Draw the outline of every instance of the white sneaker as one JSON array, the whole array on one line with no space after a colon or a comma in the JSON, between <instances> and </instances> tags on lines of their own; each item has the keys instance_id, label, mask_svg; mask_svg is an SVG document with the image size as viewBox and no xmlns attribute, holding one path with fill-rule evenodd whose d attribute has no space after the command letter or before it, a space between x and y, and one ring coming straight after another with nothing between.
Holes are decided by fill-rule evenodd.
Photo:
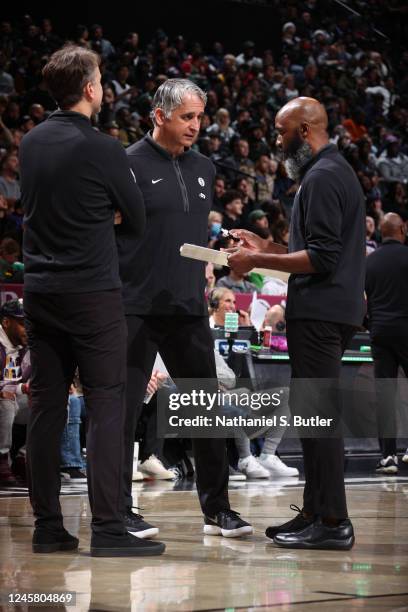
<instances>
[{"instance_id":1,"label":"white sneaker","mask_svg":"<svg viewBox=\"0 0 408 612\"><path fill-rule=\"evenodd\" d=\"M288 466L276 455L262 453L259 458L259 463L270 472L270 474L277 476L299 476L299 472L297 468L293 468Z\"/></svg>"},{"instance_id":2,"label":"white sneaker","mask_svg":"<svg viewBox=\"0 0 408 612\"><path fill-rule=\"evenodd\" d=\"M133 482L138 482L143 481L145 477L143 473L136 468L138 467L134 465L132 479Z\"/></svg>"},{"instance_id":3,"label":"white sneaker","mask_svg":"<svg viewBox=\"0 0 408 612\"><path fill-rule=\"evenodd\" d=\"M407 448L404 455L403 454L402 460L404 463L408 463L408 448Z\"/></svg>"},{"instance_id":4,"label":"white sneaker","mask_svg":"<svg viewBox=\"0 0 408 612\"><path fill-rule=\"evenodd\" d=\"M398 472L398 457L395 455L380 459L376 467L376 473L395 474Z\"/></svg>"},{"instance_id":5,"label":"white sneaker","mask_svg":"<svg viewBox=\"0 0 408 612\"><path fill-rule=\"evenodd\" d=\"M232 481L246 481L247 478L245 474L236 470L230 465L229 466L229 480Z\"/></svg>"},{"instance_id":6,"label":"white sneaker","mask_svg":"<svg viewBox=\"0 0 408 612\"><path fill-rule=\"evenodd\" d=\"M239 459L238 464L238 469L244 473L248 478L269 478L269 473L258 461L253 455L251 455L245 458Z\"/></svg>"},{"instance_id":7,"label":"white sneaker","mask_svg":"<svg viewBox=\"0 0 408 612\"><path fill-rule=\"evenodd\" d=\"M153 453L148 459L140 463L139 468L142 473L152 478L160 480L173 480L177 477L174 472L166 469L160 459L158 459Z\"/></svg>"}]
</instances>

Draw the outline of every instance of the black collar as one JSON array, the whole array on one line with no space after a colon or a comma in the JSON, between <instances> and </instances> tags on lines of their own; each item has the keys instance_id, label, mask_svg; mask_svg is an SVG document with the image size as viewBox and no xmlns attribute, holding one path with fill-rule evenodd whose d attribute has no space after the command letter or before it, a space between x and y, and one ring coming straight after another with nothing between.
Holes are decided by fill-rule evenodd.
<instances>
[{"instance_id":1,"label":"black collar","mask_svg":"<svg viewBox=\"0 0 408 612\"><path fill-rule=\"evenodd\" d=\"M188 155L191 149L187 149L182 153L175 157L152 138L152 131L150 131L146 134L145 139L146 141L163 156L167 159L172 161L175 159L181 159Z\"/></svg>"},{"instance_id":2,"label":"black collar","mask_svg":"<svg viewBox=\"0 0 408 612\"><path fill-rule=\"evenodd\" d=\"M90 124L91 123L90 118L83 114L78 112L67 110L61 110L59 109L54 112L50 115L49 115L48 119L59 118L70 118L74 120L85 121Z\"/></svg>"},{"instance_id":3,"label":"black collar","mask_svg":"<svg viewBox=\"0 0 408 612\"><path fill-rule=\"evenodd\" d=\"M305 175L313 166L318 161L322 158L327 157L335 153L338 153L338 149L336 145L329 143L321 148L301 169L301 180Z\"/></svg>"}]
</instances>

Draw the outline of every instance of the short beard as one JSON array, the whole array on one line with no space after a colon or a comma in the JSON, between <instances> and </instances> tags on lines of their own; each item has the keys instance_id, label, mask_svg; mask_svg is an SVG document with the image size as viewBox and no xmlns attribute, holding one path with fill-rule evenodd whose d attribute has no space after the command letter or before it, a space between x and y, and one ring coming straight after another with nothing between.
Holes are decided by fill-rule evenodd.
<instances>
[{"instance_id":1,"label":"short beard","mask_svg":"<svg viewBox=\"0 0 408 612\"><path fill-rule=\"evenodd\" d=\"M298 135L291 144L284 163L287 174L289 178L297 182L301 176L303 167L312 159L314 155L311 147L308 142L301 140Z\"/></svg>"}]
</instances>

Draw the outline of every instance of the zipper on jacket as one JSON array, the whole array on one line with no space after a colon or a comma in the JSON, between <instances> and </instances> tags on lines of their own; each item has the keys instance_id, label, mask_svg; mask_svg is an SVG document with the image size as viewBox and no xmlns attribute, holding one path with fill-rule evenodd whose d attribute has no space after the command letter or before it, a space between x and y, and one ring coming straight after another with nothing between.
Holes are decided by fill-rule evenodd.
<instances>
[{"instance_id":1,"label":"zipper on jacket","mask_svg":"<svg viewBox=\"0 0 408 612\"><path fill-rule=\"evenodd\" d=\"M182 175L178 161L176 158L173 162L177 177L181 191L183 201L184 211L185 212L189 212L189 205L187 189L184 181Z\"/></svg>"}]
</instances>

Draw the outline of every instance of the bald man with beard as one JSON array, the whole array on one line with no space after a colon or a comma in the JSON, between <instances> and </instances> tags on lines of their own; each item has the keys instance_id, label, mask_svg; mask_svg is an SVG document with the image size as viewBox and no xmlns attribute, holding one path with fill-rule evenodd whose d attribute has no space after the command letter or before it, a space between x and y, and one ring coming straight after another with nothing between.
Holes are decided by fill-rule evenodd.
<instances>
[{"instance_id":1,"label":"bald man with beard","mask_svg":"<svg viewBox=\"0 0 408 612\"><path fill-rule=\"evenodd\" d=\"M366 272L367 317L371 340L377 396L377 422L380 448L382 456L376 467L377 473L396 474L398 469L396 430L396 399L398 370L400 366L408 378L408 249L405 245L406 227L401 217L395 213L388 213L384 217L381 227L382 245L367 258ZM408 449L403 457L403 462L408 462Z\"/></svg>"},{"instance_id":2,"label":"bald man with beard","mask_svg":"<svg viewBox=\"0 0 408 612\"><path fill-rule=\"evenodd\" d=\"M331 407L322 402L305 401L305 390L294 379L309 379L309 386L319 389L318 379L328 379L336 384L340 374L342 355L357 327L361 326L364 314L365 240L365 205L362 190L354 171L341 155L336 146L329 143L327 113L316 99L301 97L288 102L276 115L275 124L278 133L277 144L282 150L288 176L299 183L293 207L288 248L264 240L245 230L232 230L241 240L240 245L229 253L229 266L238 273L246 273L256 266L290 272L286 314L288 348L292 372L290 407L293 415L301 415L306 407L310 414L320 414L324 411L336 410L337 395ZM304 458L305 480L303 507L294 519L282 525L266 529L266 536L281 547L293 548L349 550L354 544L353 526L348 518L344 480L344 445L340 432L329 438L316 430L316 437L301 437Z\"/></svg>"}]
</instances>

